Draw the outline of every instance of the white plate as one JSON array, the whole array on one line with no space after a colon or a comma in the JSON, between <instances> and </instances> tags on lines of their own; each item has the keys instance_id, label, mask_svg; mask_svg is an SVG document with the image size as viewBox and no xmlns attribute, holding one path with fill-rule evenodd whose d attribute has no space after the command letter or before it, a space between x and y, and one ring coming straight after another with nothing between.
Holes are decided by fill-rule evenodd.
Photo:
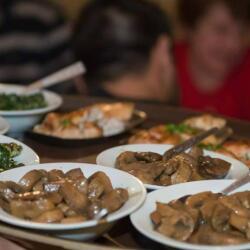
<instances>
[{"instance_id":1,"label":"white plate","mask_svg":"<svg viewBox=\"0 0 250 250\"><path fill-rule=\"evenodd\" d=\"M24 163L22 164L27 165L38 164L39 162L39 158L37 154L29 147L23 143L10 137L5 136L1 135L0 136L0 143L12 143L12 142L22 146L22 150L20 155L14 158L18 163Z\"/></svg>"},{"instance_id":2,"label":"white plate","mask_svg":"<svg viewBox=\"0 0 250 250\"><path fill-rule=\"evenodd\" d=\"M9 122L10 126L10 132L22 132L31 128L37 123L39 122L43 115L60 107L62 103L62 98L58 95L50 91L44 90L46 91L42 91L46 100L48 104L48 106L43 108L28 110L14 111L16 110L10 111L8 111L0 110L0 115L1 115ZM12 93L19 94L23 94L25 87L25 86L14 85L6 84L0 84L0 93L4 93L8 94Z\"/></svg>"},{"instance_id":3,"label":"white plate","mask_svg":"<svg viewBox=\"0 0 250 250\"><path fill-rule=\"evenodd\" d=\"M96 159L97 164L104 166L111 167L115 168L115 163L116 159L121 153L125 151L146 152L154 152L162 155L166 150L170 149L173 145L167 144L132 144L130 145L124 145L116 147L111 148L104 151L99 154L98 155ZM241 162L235 159L226 156L221 154L206 150L204 150L204 154L213 157L219 158L231 163L231 167L229 172L227 176L224 178L229 179L236 179L241 177L246 174L249 170L247 166ZM158 185L144 184L146 188L151 189L156 189L161 188L163 187Z\"/></svg>"},{"instance_id":4,"label":"white plate","mask_svg":"<svg viewBox=\"0 0 250 250\"><path fill-rule=\"evenodd\" d=\"M152 192L148 194L145 203L136 211L130 216L131 221L135 228L144 235L153 240L168 246L171 246L177 248L195 250L231 250L250 249L250 243L246 244L237 245L231 246L221 246L201 245L197 245L183 242L172 239L161 234L155 231L152 224L150 217L150 213L154 211L156 207L156 201L160 202L167 203L172 200L177 199L181 197L186 195L193 194L205 191L219 192L228 185L234 181L232 180L210 180L206 181L199 181L179 184L166 187ZM236 190L241 191L250 190L250 183L249 183Z\"/></svg>"},{"instance_id":5,"label":"white plate","mask_svg":"<svg viewBox=\"0 0 250 250\"><path fill-rule=\"evenodd\" d=\"M10 127L9 122L8 124L7 120L2 117L0 117L0 134L4 134L7 133Z\"/></svg>"},{"instance_id":6,"label":"white plate","mask_svg":"<svg viewBox=\"0 0 250 250\"><path fill-rule=\"evenodd\" d=\"M102 171L106 173L109 177L114 187L128 188L136 190L136 192L140 192L137 195L130 197L128 201L120 209L113 213L107 216L107 223L110 223L128 215L134 211L144 202L146 195L146 191L141 181L129 174L125 172L116 169L108 168L92 164L78 163L49 163L47 164L42 164L30 166L27 166L9 170L2 173L0 173L0 180L3 181L9 180L17 182L24 174L31 170L36 169L43 169L47 170L58 169L62 170L64 172L74 168L81 168L85 176L88 177L94 173L98 171ZM14 225L32 229L36 229L49 231L53 230L60 231L94 227L98 224L96 220L90 220L85 222L68 224L64 224L54 223L55 224L38 223L20 219L7 213L0 208L0 220L7 223Z\"/></svg>"}]
</instances>

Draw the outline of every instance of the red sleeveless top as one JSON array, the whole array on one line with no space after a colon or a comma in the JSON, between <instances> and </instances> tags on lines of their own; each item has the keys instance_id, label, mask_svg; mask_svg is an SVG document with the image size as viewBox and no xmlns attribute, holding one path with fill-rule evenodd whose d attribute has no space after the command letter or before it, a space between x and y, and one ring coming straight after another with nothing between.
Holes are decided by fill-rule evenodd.
<instances>
[{"instance_id":1,"label":"red sleeveless top","mask_svg":"<svg viewBox=\"0 0 250 250\"><path fill-rule=\"evenodd\" d=\"M250 120L250 51L248 51L239 65L233 69L219 89L211 93L205 93L199 90L194 83L188 68L187 45L183 44L177 44L174 49L177 75L177 80L180 87L180 91L181 105L190 108L202 111L206 111L213 112L237 118Z\"/></svg>"}]
</instances>

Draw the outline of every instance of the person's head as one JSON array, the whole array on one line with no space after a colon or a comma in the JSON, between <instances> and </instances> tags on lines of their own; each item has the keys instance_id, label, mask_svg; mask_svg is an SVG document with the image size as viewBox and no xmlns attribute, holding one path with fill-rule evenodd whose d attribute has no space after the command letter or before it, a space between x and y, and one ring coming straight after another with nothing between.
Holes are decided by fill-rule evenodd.
<instances>
[{"instance_id":1,"label":"person's head","mask_svg":"<svg viewBox=\"0 0 250 250\"><path fill-rule=\"evenodd\" d=\"M244 44L243 39L246 34L249 14L249 0L179 0L178 7L180 20L186 30L187 37L190 45L192 55L196 57L201 65L205 66L209 72L226 75L229 71L241 57L244 52Z\"/></svg>"},{"instance_id":2,"label":"person's head","mask_svg":"<svg viewBox=\"0 0 250 250\"><path fill-rule=\"evenodd\" d=\"M167 71L170 61L169 44L170 30L168 21L164 13L155 5L145 0L93 0L83 9L75 28L75 35L73 39L75 54L78 59L83 61L87 69L85 80L90 91L97 88L104 82L114 82L127 75L138 75L143 74L148 70L152 63L162 68L162 71ZM164 75L168 72L162 72Z\"/></svg>"}]
</instances>

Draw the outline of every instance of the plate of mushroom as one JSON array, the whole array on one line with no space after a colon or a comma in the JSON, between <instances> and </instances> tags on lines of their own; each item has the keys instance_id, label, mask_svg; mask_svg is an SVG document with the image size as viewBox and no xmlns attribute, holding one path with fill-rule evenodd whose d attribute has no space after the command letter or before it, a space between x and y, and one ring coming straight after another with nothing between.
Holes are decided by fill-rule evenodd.
<instances>
[{"instance_id":1,"label":"plate of mushroom","mask_svg":"<svg viewBox=\"0 0 250 250\"><path fill-rule=\"evenodd\" d=\"M0 174L0 220L10 224L35 230L41 230L59 235L63 237L81 237L81 239L91 238L96 236L109 228L113 222L128 215L140 206L143 202L146 196L146 191L142 183L136 178L125 172L92 164L74 163L49 163L22 167L6 171Z\"/></svg>"},{"instance_id":2,"label":"plate of mushroom","mask_svg":"<svg viewBox=\"0 0 250 250\"><path fill-rule=\"evenodd\" d=\"M187 151L175 156L168 160L164 160L164 153L174 145L164 144L165 145L156 144L135 144L133 145L125 145L111 148L102 152L98 155L96 160L97 164L120 169L129 173L137 177L144 183L146 188L151 189L157 189L166 186L186 182L213 179L237 179L245 175L249 170L245 164L237 160L221 154L210 151L204 150L198 147L194 147Z\"/></svg>"},{"instance_id":3,"label":"plate of mushroom","mask_svg":"<svg viewBox=\"0 0 250 250\"><path fill-rule=\"evenodd\" d=\"M223 195L219 192L233 182L233 180L209 180L205 181L201 181L185 183L170 186L148 193L145 203L137 210L130 217L132 223L138 231L147 237L162 244L176 248L195 250L231 250L250 249L250 229L249 225L250 205L250 185L249 183L239 188L231 194L227 195Z\"/></svg>"}]
</instances>

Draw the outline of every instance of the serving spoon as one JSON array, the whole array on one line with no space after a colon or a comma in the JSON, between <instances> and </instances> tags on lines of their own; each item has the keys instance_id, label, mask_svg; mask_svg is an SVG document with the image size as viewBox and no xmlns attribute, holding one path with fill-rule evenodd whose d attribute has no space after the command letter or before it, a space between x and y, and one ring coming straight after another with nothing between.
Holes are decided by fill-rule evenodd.
<instances>
[{"instance_id":1,"label":"serving spoon","mask_svg":"<svg viewBox=\"0 0 250 250\"><path fill-rule=\"evenodd\" d=\"M78 61L79 62L74 63L55 72L30 84L26 87L25 88L23 92L27 95L38 91L44 88L50 87L59 83L69 80L86 72L86 70L82 62Z\"/></svg>"},{"instance_id":2,"label":"serving spoon","mask_svg":"<svg viewBox=\"0 0 250 250\"><path fill-rule=\"evenodd\" d=\"M183 152L193 146L197 144L203 140L207 137L213 134L216 134L221 132L221 129L214 127L195 136L187 140L182 143L175 146L166 151L163 155L163 160L166 161L179 154Z\"/></svg>"},{"instance_id":3,"label":"serving spoon","mask_svg":"<svg viewBox=\"0 0 250 250\"><path fill-rule=\"evenodd\" d=\"M239 179L235 180L235 181L225 188L219 193L222 193L223 195L227 195L233 191L246 184L249 182L250 182L250 170L247 174Z\"/></svg>"},{"instance_id":4,"label":"serving spoon","mask_svg":"<svg viewBox=\"0 0 250 250\"><path fill-rule=\"evenodd\" d=\"M93 219L98 221L96 222L99 224L105 223L107 222L106 218L109 214L109 213L108 209L104 208L102 208L94 217ZM129 194L129 198L131 198L138 195L142 193L141 189L140 191L139 191L132 187L133 188L129 187L131 188L127 188L128 194Z\"/></svg>"}]
</instances>

